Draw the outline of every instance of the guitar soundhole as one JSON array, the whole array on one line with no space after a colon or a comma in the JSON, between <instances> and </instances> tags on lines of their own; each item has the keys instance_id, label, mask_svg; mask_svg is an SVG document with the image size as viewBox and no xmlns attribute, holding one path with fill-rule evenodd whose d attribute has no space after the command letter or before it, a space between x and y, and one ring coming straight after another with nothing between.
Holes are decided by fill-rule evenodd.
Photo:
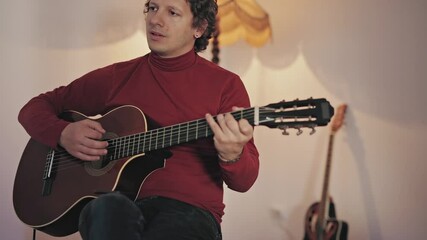
<instances>
[{"instance_id":1,"label":"guitar soundhole","mask_svg":"<svg viewBox=\"0 0 427 240\"><path fill-rule=\"evenodd\" d=\"M114 167L115 162L113 161L106 161L102 159L102 160L90 162L86 162L85 165L85 169L89 175L95 176L99 176L103 175L109 171Z\"/></svg>"},{"instance_id":2,"label":"guitar soundhole","mask_svg":"<svg viewBox=\"0 0 427 240\"><path fill-rule=\"evenodd\" d=\"M101 157L101 159L97 161L86 162L85 165L85 169L89 175L96 176L100 176L106 173L111 170L114 166L115 165L115 161L110 161L108 158L109 154L106 155ZM118 136L117 134L109 132L105 133L102 139L102 140L106 141L113 138L117 138Z\"/></svg>"}]
</instances>

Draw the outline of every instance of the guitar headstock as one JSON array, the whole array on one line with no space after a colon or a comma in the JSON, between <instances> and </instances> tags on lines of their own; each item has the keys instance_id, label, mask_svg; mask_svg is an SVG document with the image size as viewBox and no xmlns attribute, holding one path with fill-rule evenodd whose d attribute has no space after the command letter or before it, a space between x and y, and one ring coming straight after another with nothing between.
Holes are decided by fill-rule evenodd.
<instances>
[{"instance_id":1,"label":"guitar headstock","mask_svg":"<svg viewBox=\"0 0 427 240\"><path fill-rule=\"evenodd\" d=\"M332 132L336 132L340 129L344 122L344 117L347 109L347 105L345 104L341 104L337 109L337 113L334 118L332 122L331 127Z\"/></svg>"},{"instance_id":2,"label":"guitar headstock","mask_svg":"<svg viewBox=\"0 0 427 240\"><path fill-rule=\"evenodd\" d=\"M305 100L283 101L267 105L259 108L259 125L263 125L272 128L277 128L282 129L284 135L289 135L286 129L292 128L298 130L297 135L299 135L303 132L301 128L310 128L311 130L310 134L315 133L315 127L327 125L334 114L334 109L327 100L323 98L317 99L310 98Z\"/></svg>"}]
</instances>

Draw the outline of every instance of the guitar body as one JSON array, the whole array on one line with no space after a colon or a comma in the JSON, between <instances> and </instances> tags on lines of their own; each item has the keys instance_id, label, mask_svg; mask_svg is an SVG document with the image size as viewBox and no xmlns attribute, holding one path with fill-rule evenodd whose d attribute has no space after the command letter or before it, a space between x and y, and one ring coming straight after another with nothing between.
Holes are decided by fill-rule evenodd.
<instances>
[{"instance_id":1,"label":"guitar body","mask_svg":"<svg viewBox=\"0 0 427 240\"><path fill-rule=\"evenodd\" d=\"M164 166L164 159L158 158L150 159L144 154L121 159L109 163L101 168L93 163L81 161L77 159L69 160L70 164L61 164L56 170L57 174L52 177L49 194L42 194L44 187L44 178L46 166L46 157L51 149L30 138L19 163L14 184L13 197L14 207L17 215L22 222L34 228L54 236L65 236L78 231L78 221L80 212L87 203L103 193L114 191L120 191L134 200L138 195L141 186L146 177L155 170ZM108 132L106 136L123 136L146 131L146 121L142 112L137 108L130 106L122 106L97 119ZM76 112L67 112L62 118L72 122L85 119L85 116Z\"/></svg>"},{"instance_id":2,"label":"guitar body","mask_svg":"<svg viewBox=\"0 0 427 240\"><path fill-rule=\"evenodd\" d=\"M348 226L347 222L338 220L336 219L335 206L332 200L329 204L329 209L328 216L329 216L326 220L326 226L323 232L319 232L316 225L318 217L319 211L319 207L320 203L318 202L312 204L307 211L305 217L305 229L304 240L347 240L348 232Z\"/></svg>"}]
</instances>

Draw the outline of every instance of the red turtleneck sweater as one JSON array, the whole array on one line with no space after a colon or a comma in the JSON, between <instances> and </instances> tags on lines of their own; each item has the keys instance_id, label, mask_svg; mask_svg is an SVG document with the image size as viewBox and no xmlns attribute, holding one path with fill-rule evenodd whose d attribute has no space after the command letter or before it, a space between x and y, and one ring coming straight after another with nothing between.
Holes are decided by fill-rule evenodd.
<instances>
[{"instance_id":1,"label":"red turtleneck sweater","mask_svg":"<svg viewBox=\"0 0 427 240\"><path fill-rule=\"evenodd\" d=\"M74 81L68 85L40 95L32 99L24 106L19 115L19 120L32 138L52 147L57 146L61 132L69 122L57 118L58 114L66 110L75 110L88 116L103 114L120 105L133 105L141 109L143 113L162 127L202 118L207 113L214 115L231 111L232 106L250 107L248 95L241 80L237 75L225 70L197 55L193 50L186 54L179 57L165 59L151 53L133 60L114 64L91 72ZM150 175L141 188L140 197L157 195L177 199L205 209L211 212L220 223L224 213L223 194L223 182L231 189L241 192L247 191L253 184L257 178L259 166L258 153L252 140L246 145L239 161L232 164L223 164L218 161L212 138L208 138L172 147L168 149L174 154L166 162L166 166Z\"/></svg>"}]
</instances>

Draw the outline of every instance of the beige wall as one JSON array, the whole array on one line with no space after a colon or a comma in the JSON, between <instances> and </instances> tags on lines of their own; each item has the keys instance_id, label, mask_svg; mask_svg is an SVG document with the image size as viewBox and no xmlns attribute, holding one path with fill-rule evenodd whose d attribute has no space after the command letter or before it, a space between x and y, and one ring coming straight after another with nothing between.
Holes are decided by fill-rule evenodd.
<instances>
[{"instance_id":1,"label":"beige wall","mask_svg":"<svg viewBox=\"0 0 427 240\"><path fill-rule=\"evenodd\" d=\"M349 239L422 239L427 233L424 206L427 196L424 184L427 162L423 156L427 140L426 79L427 6L426 1L352 1L267 0L258 2L269 12L272 21L274 41L260 49L252 49L243 42L221 49L221 65L241 75L251 96L253 105L263 105L285 99L325 97L335 106L344 102L349 104L345 126L338 132L335 141L330 189L336 204L338 217L348 222L350 226ZM73 1L43 0L0 1L0 16L1 132L1 156L0 235L2 239L18 240L31 238L31 231L16 218L12 204L12 189L14 176L19 159L28 137L16 120L18 111L32 96L69 82L90 70L118 61L139 56L147 52L142 14L142 1L133 0L115 1L111 0ZM320 198L329 128L318 128L316 135L284 136L277 130L257 127L255 137L261 156L261 169L258 181L248 193L243 194L226 191L226 212L223 224L224 240L302 239L305 213L309 205ZM41 233L38 239L55 239ZM77 234L65 239L79 239Z\"/></svg>"}]
</instances>

